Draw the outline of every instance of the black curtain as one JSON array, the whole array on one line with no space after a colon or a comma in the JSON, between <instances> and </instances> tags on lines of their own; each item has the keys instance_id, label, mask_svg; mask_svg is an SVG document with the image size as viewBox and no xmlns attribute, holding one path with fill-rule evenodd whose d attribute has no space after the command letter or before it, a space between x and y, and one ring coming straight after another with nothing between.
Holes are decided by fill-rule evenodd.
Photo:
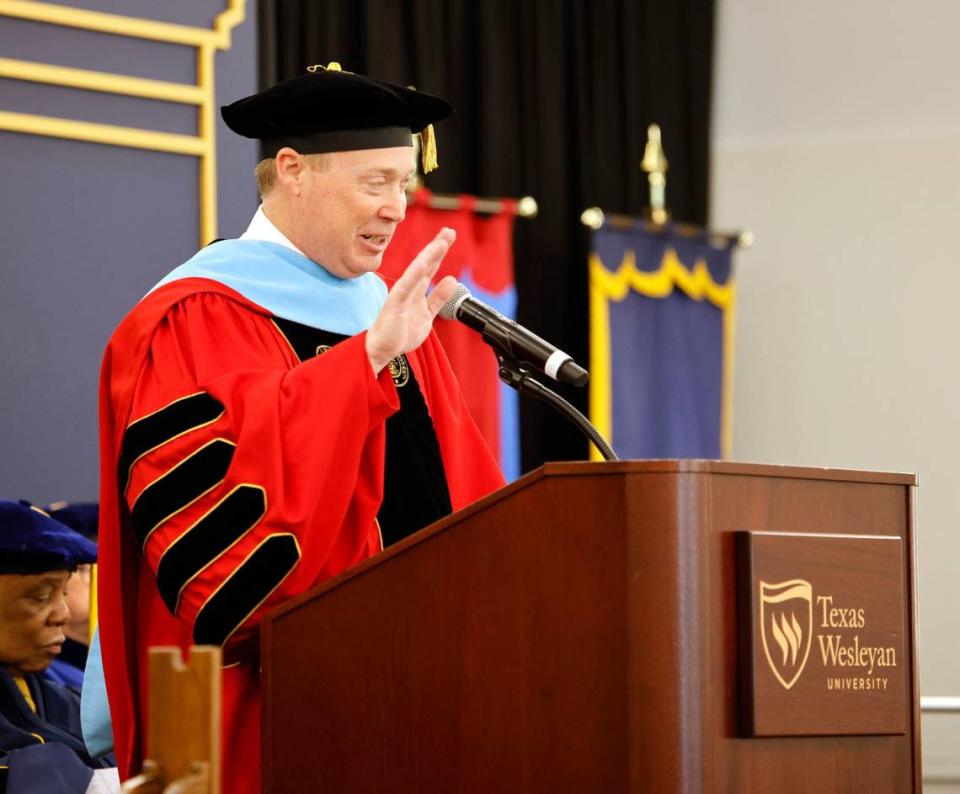
<instances>
[{"instance_id":1,"label":"black curtain","mask_svg":"<svg viewBox=\"0 0 960 794\"><path fill-rule=\"evenodd\" d=\"M660 123L669 164L667 201L675 219L702 224L707 220L709 132L715 0L290 0L259 0L260 82L265 86L303 73L307 65L338 60L344 69L419 88L452 101L456 114L438 126L439 169L426 179L431 190L493 197L533 195L539 203L539 217L516 222L516 278L519 300L519 321L585 363L588 357L587 231L578 220L583 209L593 205L614 213L640 214L649 201L645 175L639 168L648 123ZM587 445L580 434L546 407L525 397L521 403L524 470L548 460L583 459ZM586 412L586 391L559 386L561 393Z\"/></svg>"}]
</instances>

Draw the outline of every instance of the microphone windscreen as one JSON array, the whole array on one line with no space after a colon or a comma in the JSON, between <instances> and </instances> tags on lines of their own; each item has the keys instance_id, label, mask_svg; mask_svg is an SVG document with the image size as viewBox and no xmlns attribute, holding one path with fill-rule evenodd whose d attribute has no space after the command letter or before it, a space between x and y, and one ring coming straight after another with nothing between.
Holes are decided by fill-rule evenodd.
<instances>
[{"instance_id":1,"label":"microphone windscreen","mask_svg":"<svg viewBox=\"0 0 960 794\"><path fill-rule=\"evenodd\" d=\"M458 284L454 292L451 296L443 305L439 311L439 316L445 319L452 320L456 319L456 309L463 298L471 296L469 291L463 284Z\"/></svg>"}]
</instances>

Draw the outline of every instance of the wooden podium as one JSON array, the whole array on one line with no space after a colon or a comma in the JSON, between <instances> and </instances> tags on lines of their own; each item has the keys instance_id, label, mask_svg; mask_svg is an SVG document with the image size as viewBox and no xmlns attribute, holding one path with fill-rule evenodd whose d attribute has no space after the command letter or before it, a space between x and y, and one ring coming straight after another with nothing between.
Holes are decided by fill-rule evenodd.
<instances>
[{"instance_id":1,"label":"wooden podium","mask_svg":"<svg viewBox=\"0 0 960 794\"><path fill-rule=\"evenodd\" d=\"M268 792L460 792L525 794L535 792L737 792L920 792L921 784L915 618L914 476L701 461L549 464L480 502L427 528L378 556L279 608L264 621L261 634L263 701L263 791Z\"/></svg>"}]
</instances>

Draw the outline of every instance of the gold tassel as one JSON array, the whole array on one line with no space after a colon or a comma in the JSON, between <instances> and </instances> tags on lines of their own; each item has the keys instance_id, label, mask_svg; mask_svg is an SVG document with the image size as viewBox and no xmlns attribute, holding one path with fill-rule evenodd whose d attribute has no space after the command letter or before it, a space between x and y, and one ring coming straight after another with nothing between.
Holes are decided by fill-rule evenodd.
<instances>
[{"instance_id":1,"label":"gold tassel","mask_svg":"<svg viewBox=\"0 0 960 794\"><path fill-rule=\"evenodd\" d=\"M438 168L436 137L432 123L420 132L421 142L421 158L424 175Z\"/></svg>"}]
</instances>

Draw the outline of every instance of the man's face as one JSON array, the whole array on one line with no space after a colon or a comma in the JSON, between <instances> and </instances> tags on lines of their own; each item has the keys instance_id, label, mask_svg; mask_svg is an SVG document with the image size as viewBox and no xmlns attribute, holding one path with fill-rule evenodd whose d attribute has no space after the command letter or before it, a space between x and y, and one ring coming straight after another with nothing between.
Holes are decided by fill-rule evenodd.
<instances>
[{"instance_id":1,"label":"man's face","mask_svg":"<svg viewBox=\"0 0 960 794\"><path fill-rule=\"evenodd\" d=\"M302 191L297 201L291 240L309 257L339 278L352 278L379 269L384 252L398 224L404 219L406 204L406 187L416 172L412 147L396 147L383 149L332 153L324 157L324 168L309 167L305 170L301 184Z\"/></svg>"},{"instance_id":2,"label":"man's face","mask_svg":"<svg viewBox=\"0 0 960 794\"><path fill-rule=\"evenodd\" d=\"M0 663L18 674L36 673L46 669L60 651L65 638L64 628L70 617L65 593L70 571L52 571L39 574L20 575L16 574L0 575Z\"/></svg>"}]
</instances>

